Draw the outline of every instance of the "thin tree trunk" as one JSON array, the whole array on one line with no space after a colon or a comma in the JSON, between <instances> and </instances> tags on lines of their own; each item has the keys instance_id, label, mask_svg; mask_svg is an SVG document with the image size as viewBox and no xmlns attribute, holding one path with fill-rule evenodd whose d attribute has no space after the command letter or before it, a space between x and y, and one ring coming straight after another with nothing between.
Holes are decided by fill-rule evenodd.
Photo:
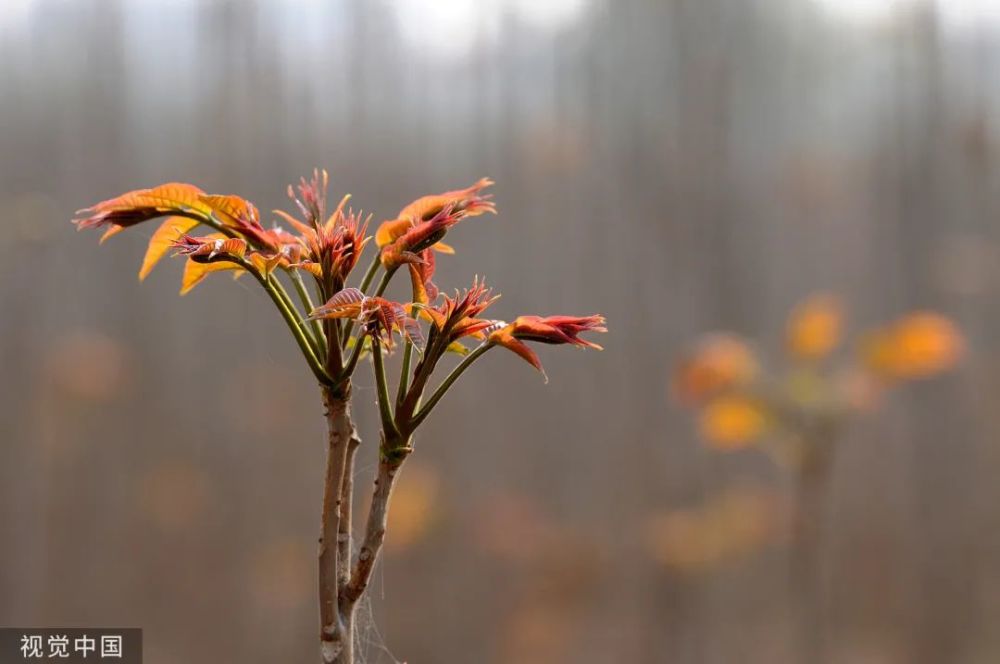
<instances>
[{"instance_id":1,"label":"thin tree trunk","mask_svg":"<svg viewBox=\"0 0 1000 664\"><path fill-rule=\"evenodd\" d=\"M389 504L393 487L406 453L402 456L387 457L383 454L380 460L377 475L374 482L373 494L366 525L365 533L358 553L356 566L349 582L344 591L345 603L353 607L366 590L385 537Z\"/></svg>"},{"instance_id":2,"label":"thin tree trunk","mask_svg":"<svg viewBox=\"0 0 1000 664\"><path fill-rule=\"evenodd\" d=\"M353 478L355 453L361 442L352 425L352 434L348 444L345 471L342 484L340 511L340 522L338 532L338 593L342 593L350 581L353 532L352 522L353 510ZM342 664L354 664L355 628L355 613L353 603L345 603L341 596L339 599L341 620L345 636L344 649L340 660Z\"/></svg>"},{"instance_id":3,"label":"thin tree trunk","mask_svg":"<svg viewBox=\"0 0 1000 664\"><path fill-rule=\"evenodd\" d=\"M321 627L320 638L321 663L326 664L354 664L354 619L345 620L339 601L340 590L350 565L351 504L353 451L359 443L351 418L349 400L331 390L323 389L323 395L328 431L328 444L319 554L319 592Z\"/></svg>"}]
</instances>

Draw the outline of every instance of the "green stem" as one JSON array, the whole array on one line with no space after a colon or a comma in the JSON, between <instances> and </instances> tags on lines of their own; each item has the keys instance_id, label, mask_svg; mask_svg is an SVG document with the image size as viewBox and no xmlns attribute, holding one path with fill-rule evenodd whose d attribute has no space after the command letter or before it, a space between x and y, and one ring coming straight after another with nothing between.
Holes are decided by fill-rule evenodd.
<instances>
[{"instance_id":1,"label":"green stem","mask_svg":"<svg viewBox=\"0 0 1000 664\"><path fill-rule=\"evenodd\" d=\"M311 313L315 308L310 294L301 277L293 267L285 271L290 278L307 315ZM311 335L319 352L320 359L324 358L326 351L326 342L325 335L322 328L322 323L317 319L309 321L309 328L311 331Z\"/></svg>"},{"instance_id":2,"label":"green stem","mask_svg":"<svg viewBox=\"0 0 1000 664\"><path fill-rule=\"evenodd\" d=\"M397 408L403 401L407 391L413 347L413 344L407 339L405 342L399 380L397 389L396 404Z\"/></svg>"},{"instance_id":3,"label":"green stem","mask_svg":"<svg viewBox=\"0 0 1000 664\"><path fill-rule=\"evenodd\" d=\"M310 367L319 382L324 385L332 385L332 380L320 361L317 354L323 346L322 340L314 340L312 335L304 331L305 322L296 309L286 291L278 280L261 274L250 262L244 259L230 261L238 264L252 274L267 292L277 307L296 340ZM223 225L212 216L203 216L183 212L176 215L193 218L228 237L245 239L249 244L253 244L249 238L245 238L235 231Z\"/></svg>"},{"instance_id":4,"label":"green stem","mask_svg":"<svg viewBox=\"0 0 1000 664\"><path fill-rule=\"evenodd\" d=\"M377 334L372 334L372 355L378 394L378 402L382 425L386 438L393 437L398 437L399 433L393 420L392 409L389 400L388 386L386 378L382 354L381 342Z\"/></svg>"},{"instance_id":5,"label":"green stem","mask_svg":"<svg viewBox=\"0 0 1000 664\"><path fill-rule=\"evenodd\" d=\"M279 290L274 287L277 282L261 274L249 261L241 260L236 262L253 275L269 295L275 304L293 335L316 378L322 385L333 386L333 381L324 369L311 344L304 330L303 323L294 310L287 307L287 293L283 299Z\"/></svg>"},{"instance_id":6,"label":"green stem","mask_svg":"<svg viewBox=\"0 0 1000 664\"><path fill-rule=\"evenodd\" d=\"M373 280L376 273L381 264L380 257L380 253L377 251L361 282L359 289L363 292L367 291L368 288Z\"/></svg>"},{"instance_id":7,"label":"green stem","mask_svg":"<svg viewBox=\"0 0 1000 664\"><path fill-rule=\"evenodd\" d=\"M235 238L246 239L241 236L231 229L224 226L213 217L209 215L204 215L192 212L179 211L174 213L170 216L180 216L195 220L224 235L230 238Z\"/></svg>"},{"instance_id":8,"label":"green stem","mask_svg":"<svg viewBox=\"0 0 1000 664\"><path fill-rule=\"evenodd\" d=\"M330 339L327 343L327 363L328 371L332 373L340 373L342 369L341 329L341 320L328 319L324 322L325 338Z\"/></svg>"},{"instance_id":9,"label":"green stem","mask_svg":"<svg viewBox=\"0 0 1000 664\"><path fill-rule=\"evenodd\" d=\"M271 272L266 278L272 285L276 293L293 319L297 321L305 339L310 343L314 355L320 357L322 352L320 348L322 344L314 340L311 334L307 331L309 324L299 313L287 291L278 279Z\"/></svg>"},{"instance_id":10,"label":"green stem","mask_svg":"<svg viewBox=\"0 0 1000 664\"><path fill-rule=\"evenodd\" d=\"M239 232L239 230L225 225L217 219L214 213L207 215L203 215L196 213L177 212L172 216L182 216L194 219L229 238L236 238L244 240L251 247L258 250L271 250L271 248L262 245L254 240L252 236L245 235Z\"/></svg>"},{"instance_id":11,"label":"green stem","mask_svg":"<svg viewBox=\"0 0 1000 664\"><path fill-rule=\"evenodd\" d=\"M376 297L383 295L398 267L394 267L385 271L373 296Z\"/></svg>"},{"instance_id":12,"label":"green stem","mask_svg":"<svg viewBox=\"0 0 1000 664\"><path fill-rule=\"evenodd\" d=\"M442 355L445 351L446 345L442 347L434 326L432 325L430 329L425 349L415 369L406 393L402 402L396 409L396 420L405 423L404 426L410 431L414 430L410 425L414 414L418 410L428 381Z\"/></svg>"},{"instance_id":13,"label":"green stem","mask_svg":"<svg viewBox=\"0 0 1000 664\"><path fill-rule=\"evenodd\" d=\"M359 335L356 340L351 356L341 372L340 379L343 380L351 377L356 367L363 350L364 335Z\"/></svg>"},{"instance_id":14,"label":"green stem","mask_svg":"<svg viewBox=\"0 0 1000 664\"><path fill-rule=\"evenodd\" d=\"M465 357L460 364L456 366L442 382L431 396L423 407L415 414L410 423L410 430L416 429L430 413L439 401L461 375L480 357L494 345L486 342L474 350Z\"/></svg>"}]
</instances>

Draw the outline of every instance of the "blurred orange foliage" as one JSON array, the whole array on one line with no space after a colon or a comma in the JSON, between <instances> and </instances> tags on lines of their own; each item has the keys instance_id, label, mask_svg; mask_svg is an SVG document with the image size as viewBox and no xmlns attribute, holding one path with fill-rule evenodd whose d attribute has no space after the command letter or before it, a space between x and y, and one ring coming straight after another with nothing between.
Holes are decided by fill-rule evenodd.
<instances>
[{"instance_id":1,"label":"blurred orange foliage","mask_svg":"<svg viewBox=\"0 0 1000 664\"><path fill-rule=\"evenodd\" d=\"M769 415L765 407L755 398L740 394L728 394L712 400L700 411L699 428L703 437L719 448L738 449L752 444L766 429Z\"/></svg>"},{"instance_id":2,"label":"blurred orange foliage","mask_svg":"<svg viewBox=\"0 0 1000 664\"><path fill-rule=\"evenodd\" d=\"M699 507L671 511L651 517L646 524L646 540L649 552L655 560L678 571L692 573L704 572L745 557L781 539L787 528L788 510L785 500L780 494L765 489L744 487L730 490L711 499Z\"/></svg>"},{"instance_id":3,"label":"blurred orange foliage","mask_svg":"<svg viewBox=\"0 0 1000 664\"><path fill-rule=\"evenodd\" d=\"M161 530L174 533L191 529L205 509L211 497L211 484L209 479L200 468L187 462L169 460L158 463L140 477L137 488L138 498L137 503L143 515L149 519Z\"/></svg>"},{"instance_id":4,"label":"blurred orange foliage","mask_svg":"<svg viewBox=\"0 0 1000 664\"><path fill-rule=\"evenodd\" d=\"M914 312L862 336L853 355L842 363L832 362L832 355L843 340L844 309L839 297L825 293L811 295L793 309L786 323L785 344L787 365L782 372L766 372L747 342L730 333L708 333L692 353L680 357L673 375L674 392L680 402L699 408L699 431L706 444L716 449L731 450L746 448L768 438L770 432L780 436L768 450L781 460L809 458L808 451L794 449L807 445L819 429L831 429L849 413L871 410L881 403L881 393L895 381L928 377L955 367L965 353L965 345L957 325L943 315L927 312Z\"/></svg>"},{"instance_id":5,"label":"blurred orange foliage","mask_svg":"<svg viewBox=\"0 0 1000 664\"><path fill-rule=\"evenodd\" d=\"M723 334L706 335L694 352L681 358L674 376L673 391L678 398L687 403L696 403L714 394L727 389L748 383L756 376L758 369L758 362L754 353L744 341L735 335Z\"/></svg>"},{"instance_id":6,"label":"blurred orange foliage","mask_svg":"<svg viewBox=\"0 0 1000 664\"><path fill-rule=\"evenodd\" d=\"M106 402L121 394L131 376L128 356L121 344L113 339L96 331L79 329L69 331L53 343L47 359L45 370L57 389L71 398L89 401Z\"/></svg>"},{"instance_id":7,"label":"blurred orange foliage","mask_svg":"<svg viewBox=\"0 0 1000 664\"><path fill-rule=\"evenodd\" d=\"M412 464L401 475L394 492L393 508L389 513L386 544L387 553L396 553L406 550L420 541L429 531L437 515L440 505L439 493L440 483L437 473L430 467Z\"/></svg>"},{"instance_id":8,"label":"blurred orange foliage","mask_svg":"<svg viewBox=\"0 0 1000 664\"><path fill-rule=\"evenodd\" d=\"M786 339L788 352L792 357L808 360L817 360L828 356L838 345L841 337L843 322L843 307L841 301L831 294L819 293L809 297L797 306L790 316L787 324Z\"/></svg>"},{"instance_id":9,"label":"blurred orange foliage","mask_svg":"<svg viewBox=\"0 0 1000 664\"><path fill-rule=\"evenodd\" d=\"M290 536L276 538L269 541L253 553L249 563L249 576L252 598L256 605L278 614L296 609L312 598L313 573L312 566L315 555L314 551L299 537Z\"/></svg>"},{"instance_id":10,"label":"blurred orange foliage","mask_svg":"<svg viewBox=\"0 0 1000 664\"><path fill-rule=\"evenodd\" d=\"M866 365L878 375L893 379L913 379L927 377L948 369L957 364L964 352L964 344L961 334L953 322L937 314L928 312L918 312L906 316L885 327L872 332L866 340L862 351Z\"/></svg>"}]
</instances>

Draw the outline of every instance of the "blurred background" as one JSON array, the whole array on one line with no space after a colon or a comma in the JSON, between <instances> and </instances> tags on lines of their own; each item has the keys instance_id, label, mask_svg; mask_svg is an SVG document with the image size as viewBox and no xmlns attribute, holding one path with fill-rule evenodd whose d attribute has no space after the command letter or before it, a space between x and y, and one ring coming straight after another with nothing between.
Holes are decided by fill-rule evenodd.
<instances>
[{"instance_id":1,"label":"blurred background","mask_svg":"<svg viewBox=\"0 0 1000 664\"><path fill-rule=\"evenodd\" d=\"M438 284L450 290L483 273L504 294L495 315L602 312L610 321L603 354L542 349L550 384L517 359L497 351L466 376L423 428L399 489L385 558L378 569L362 636L368 663L794 662L794 588L787 588L787 544L766 524L789 491L787 475L760 453L717 454L701 445L692 418L669 399L670 368L678 353L706 330L736 329L776 357L787 310L813 289L841 293L856 331L922 306L956 318L971 349L959 372L896 392L877 412L853 422L837 449L821 560L833 661L870 664L996 662L1000 657L1000 408L1000 363L993 342L1000 330L1000 4L992 0L2 0L0 21L0 624L26 626L143 626L149 663L314 661L316 625L315 559L324 453L320 397L283 323L254 284L218 276L178 299L180 263L166 262L142 285L135 276L153 225L116 236L102 247L68 223L75 210L128 190L174 180L248 197L264 211L287 206L284 187L318 166L330 170L333 199L347 192L379 221L418 196L494 177L499 216L473 219L449 236L459 254L439 260ZM659 527L678 510L727 514L738 524L765 522L722 554L680 565ZM376 436L373 381L362 372L355 388L364 444L357 482L370 482Z\"/></svg>"}]
</instances>

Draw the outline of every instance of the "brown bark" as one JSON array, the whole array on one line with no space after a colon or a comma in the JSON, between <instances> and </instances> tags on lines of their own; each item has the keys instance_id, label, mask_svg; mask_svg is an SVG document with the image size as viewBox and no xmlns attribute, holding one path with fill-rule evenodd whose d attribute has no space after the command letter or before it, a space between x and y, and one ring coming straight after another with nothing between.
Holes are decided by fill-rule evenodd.
<instances>
[{"instance_id":1,"label":"brown bark","mask_svg":"<svg viewBox=\"0 0 1000 664\"><path fill-rule=\"evenodd\" d=\"M320 640L321 663L326 664L353 664L353 620L345 620L339 602L341 581L350 565L350 493L351 489L349 460L353 463L353 449L359 444L351 418L349 401L332 390L324 388L323 395L328 431L327 463L324 489L319 556L319 592L321 625Z\"/></svg>"},{"instance_id":2,"label":"brown bark","mask_svg":"<svg viewBox=\"0 0 1000 664\"><path fill-rule=\"evenodd\" d=\"M408 448L397 448L394 454L387 454L383 451L374 485L372 500L367 519L365 531L358 554L354 571L349 582L344 590L343 597L346 604L353 607L367 589L370 579L385 537L389 505L392 490L402 464L408 452Z\"/></svg>"}]
</instances>

